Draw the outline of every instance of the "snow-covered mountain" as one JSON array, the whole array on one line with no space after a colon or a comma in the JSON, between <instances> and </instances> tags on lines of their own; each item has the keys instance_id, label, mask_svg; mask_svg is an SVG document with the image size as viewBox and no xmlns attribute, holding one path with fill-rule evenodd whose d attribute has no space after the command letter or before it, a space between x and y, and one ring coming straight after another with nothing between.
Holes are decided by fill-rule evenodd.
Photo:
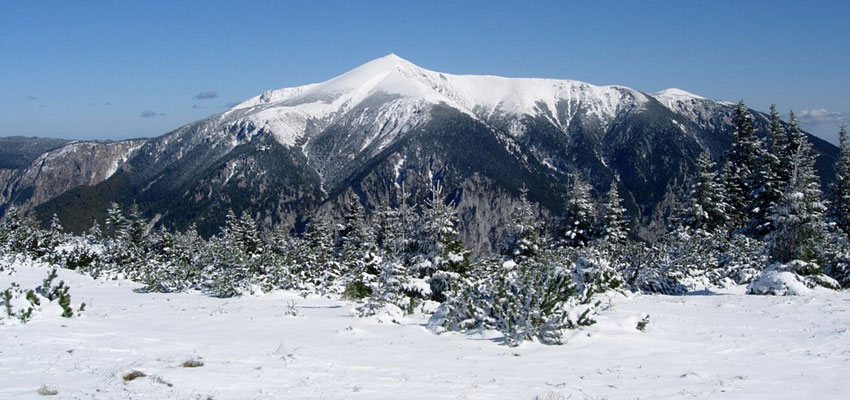
<instances>
[{"instance_id":1,"label":"snow-covered mountain","mask_svg":"<svg viewBox=\"0 0 850 400\"><path fill-rule=\"evenodd\" d=\"M526 188L548 215L560 213L571 173L588 177L598 191L606 190L614 178L620 182L626 205L642 235L651 236L670 206L675 193L682 190L693 170L695 157L706 148L718 159L731 141L731 104L709 100L675 88L651 94L620 86L596 86L579 81L448 74L427 70L393 54L377 59L327 81L303 86L267 91L224 112L145 142L110 178L91 186L80 186L44 203L37 209L43 216L56 212L78 230L89 227L92 215L102 214L111 200L126 204L137 202L149 216L159 215L162 223L183 227L195 222L203 232L214 233L228 209L249 211L266 225L303 223L315 210L335 214L340 204L355 195L369 208L393 198L403 182L414 197L424 197L433 181L441 180L450 200L459 203L462 229L468 242L480 250L490 248L499 235L521 186ZM822 158L824 177L836 148L812 137ZM763 130L763 118L756 123Z\"/></svg>"},{"instance_id":2,"label":"snow-covered mountain","mask_svg":"<svg viewBox=\"0 0 850 400\"><path fill-rule=\"evenodd\" d=\"M581 110L594 115L607 123L613 120L619 113L639 107L649 101L647 95L628 88L616 86L593 86L582 82L566 80L511 78L493 76L444 74L419 67L395 55L391 54L369 62L342 75L321 83L270 91L241 103L223 114L222 118L236 117L242 120L252 121L256 126L269 128L281 144L290 146L306 135L307 120L328 124L376 95L388 95L394 98L382 104L376 119L379 128L383 128L389 123L394 129L377 129L366 140L388 141L400 131L417 126L427 120L423 113L431 106L444 104L484 123L507 117L520 118L526 115L548 114L552 124L567 129L572 117ZM510 133L522 133L522 124L517 124ZM555 112L565 106L565 113Z\"/></svg>"}]
</instances>

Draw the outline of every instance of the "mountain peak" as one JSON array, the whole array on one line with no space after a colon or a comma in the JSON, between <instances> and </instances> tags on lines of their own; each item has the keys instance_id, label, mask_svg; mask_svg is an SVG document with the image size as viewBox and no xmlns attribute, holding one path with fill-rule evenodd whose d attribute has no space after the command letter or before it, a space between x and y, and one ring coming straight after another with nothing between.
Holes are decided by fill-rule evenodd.
<instances>
[{"instance_id":1,"label":"mountain peak","mask_svg":"<svg viewBox=\"0 0 850 400\"><path fill-rule=\"evenodd\" d=\"M418 66L392 53L367 62L329 80L304 86L268 91L237 106L233 110L260 106L264 109L277 108L276 114L286 114L289 119L295 113L301 118L322 119L351 109L373 95L380 94L398 98L396 106L406 110L421 110L428 105L445 104L472 117L486 120L495 115L548 115L556 126L564 128L569 124L570 116L558 117L558 108L577 110L580 106L603 121L611 121L620 111L639 108L648 100L643 93L620 86L597 86L570 80L527 78L513 78L485 75L457 75L432 71ZM266 112L261 117L267 118Z\"/></svg>"},{"instance_id":2,"label":"mountain peak","mask_svg":"<svg viewBox=\"0 0 850 400\"><path fill-rule=\"evenodd\" d=\"M669 88L655 93L654 92L654 96L658 96L672 98L682 98L705 99L704 97L697 95L681 89L675 88Z\"/></svg>"}]
</instances>

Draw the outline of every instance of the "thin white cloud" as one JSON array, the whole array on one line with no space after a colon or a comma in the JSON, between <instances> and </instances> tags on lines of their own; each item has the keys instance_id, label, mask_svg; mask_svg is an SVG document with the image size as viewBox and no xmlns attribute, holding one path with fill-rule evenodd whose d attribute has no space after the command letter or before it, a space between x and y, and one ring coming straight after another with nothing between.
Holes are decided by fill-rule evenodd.
<instances>
[{"instance_id":1,"label":"thin white cloud","mask_svg":"<svg viewBox=\"0 0 850 400\"><path fill-rule=\"evenodd\" d=\"M812 110L803 110L797 114L801 127L805 130L825 140L834 144L838 144L838 136L839 126L848 121L848 113L835 112L824 109L814 109Z\"/></svg>"},{"instance_id":2,"label":"thin white cloud","mask_svg":"<svg viewBox=\"0 0 850 400\"><path fill-rule=\"evenodd\" d=\"M811 110L806 110L800 111L797 116L802 126L824 125L837 126L847 121L847 115L839 112L835 112L824 109L815 109Z\"/></svg>"}]
</instances>

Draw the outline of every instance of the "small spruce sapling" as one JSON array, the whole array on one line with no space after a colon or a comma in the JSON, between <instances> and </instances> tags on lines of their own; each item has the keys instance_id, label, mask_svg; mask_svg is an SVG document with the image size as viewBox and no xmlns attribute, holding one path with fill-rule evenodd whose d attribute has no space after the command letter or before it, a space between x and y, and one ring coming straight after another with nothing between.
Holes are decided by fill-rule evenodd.
<instances>
[{"instance_id":1,"label":"small spruce sapling","mask_svg":"<svg viewBox=\"0 0 850 400\"><path fill-rule=\"evenodd\" d=\"M636 326L636 329L642 332L644 332L648 325L650 320L650 315L648 314L645 316L640 320L638 322Z\"/></svg>"}]
</instances>

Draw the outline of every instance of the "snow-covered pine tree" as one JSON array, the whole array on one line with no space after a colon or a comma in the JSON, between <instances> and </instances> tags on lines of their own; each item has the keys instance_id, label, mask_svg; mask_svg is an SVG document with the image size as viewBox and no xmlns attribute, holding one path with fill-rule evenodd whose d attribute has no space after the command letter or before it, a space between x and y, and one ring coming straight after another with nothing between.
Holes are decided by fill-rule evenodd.
<instances>
[{"instance_id":1,"label":"snow-covered pine tree","mask_svg":"<svg viewBox=\"0 0 850 400\"><path fill-rule=\"evenodd\" d=\"M343 212L343 218L341 223L337 228L337 247L344 251L346 246L350 248L356 247L362 239L361 234L364 233L371 237L374 233L371 228L367 223L365 209L356 194L352 193Z\"/></svg>"},{"instance_id":2,"label":"snow-covered pine tree","mask_svg":"<svg viewBox=\"0 0 850 400\"><path fill-rule=\"evenodd\" d=\"M773 229L769 216L773 213L782 197L783 190L787 185L790 178L791 164L791 158L788 137L782 125L780 117L775 105L771 105L770 111L769 134L766 143L768 148L759 154L760 159L755 178L755 188L753 194L753 202L748 223L747 232L751 235L758 238L765 236Z\"/></svg>"},{"instance_id":3,"label":"snow-covered pine tree","mask_svg":"<svg viewBox=\"0 0 850 400\"><path fill-rule=\"evenodd\" d=\"M33 214L25 214L15 207L10 207L3 219L3 223L0 226L0 254L5 253L13 255L18 255L29 258L38 259L54 253L56 245L47 231L40 229L38 222Z\"/></svg>"},{"instance_id":4,"label":"snow-covered pine tree","mask_svg":"<svg viewBox=\"0 0 850 400\"><path fill-rule=\"evenodd\" d=\"M627 240L628 228L625 218L625 209L622 205L622 200L619 194L617 180L613 180L600 208L600 215L598 219L600 222L600 239L606 245L615 247L621 245Z\"/></svg>"},{"instance_id":5,"label":"snow-covered pine tree","mask_svg":"<svg viewBox=\"0 0 850 400\"><path fill-rule=\"evenodd\" d=\"M41 232L41 246L43 249L43 253L49 262L58 264L62 262L58 247L65 242L67 238L60 220L56 214L53 214L50 224L47 230Z\"/></svg>"},{"instance_id":6,"label":"snow-covered pine tree","mask_svg":"<svg viewBox=\"0 0 850 400\"><path fill-rule=\"evenodd\" d=\"M83 237L86 242L91 245L100 244L104 238L103 233L101 229L100 223L96 220L95 220L89 230L85 233Z\"/></svg>"},{"instance_id":7,"label":"snow-covered pine tree","mask_svg":"<svg viewBox=\"0 0 850 400\"><path fill-rule=\"evenodd\" d=\"M115 205L117 212L113 213L115 217L112 221L112 225L116 230L115 240L110 247L114 262L124 273L128 278L135 279L155 280L157 277L145 276L155 272L148 256L151 244L148 236L147 221L142 215L137 205L133 203L126 217Z\"/></svg>"},{"instance_id":8,"label":"snow-covered pine tree","mask_svg":"<svg viewBox=\"0 0 850 400\"><path fill-rule=\"evenodd\" d=\"M0 255L10 251L11 249L11 244L12 236L15 230L16 226L20 222L19 217L19 212L17 208L12 205L6 212L5 216L0 221Z\"/></svg>"},{"instance_id":9,"label":"snow-covered pine tree","mask_svg":"<svg viewBox=\"0 0 850 400\"><path fill-rule=\"evenodd\" d=\"M242 218L237 218L233 211L229 210L226 218L226 222L219 235L210 239L209 243L210 253L210 262L206 267L204 273L204 280L201 285L208 294L218 297L231 297L237 295L251 283L250 279L257 275L262 247L257 230L256 225L247 213L243 213Z\"/></svg>"},{"instance_id":10,"label":"snow-covered pine tree","mask_svg":"<svg viewBox=\"0 0 850 400\"><path fill-rule=\"evenodd\" d=\"M402 252L401 257L402 262L406 265L410 266L416 256L416 235L422 224L421 216L417 211L418 205L411 205L410 201L411 195L406 189L405 183L401 183L399 194L398 216L400 228L399 228L396 247L400 248Z\"/></svg>"},{"instance_id":11,"label":"snow-covered pine tree","mask_svg":"<svg viewBox=\"0 0 850 400\"><path fill-rule=\"evenodd\" d=\"M315 214L308 224L306 233L296 246L303 247L304 251L296 251L296 261L295 280L299 282L299 289L312 290L322 294L330 290L332 286L342 275L341 267L335 258L334 231L332 224L326 217Z\"/></svg>"},{"instance_id":12,"label":"snow-covered pine tree","mask_svg":"<svg viewBox=\"0 0 850 400\"><path fill-rule=\"evenodd\" d=\"M180 290L196 287L199 285L204 267L212 262L208 243L198 233L195 224L191 224L184 232L175 234L174 245L167 254L173 265L174 278L175 286Z\"/></svg>"},{"instance_id":13,"label":"snow-covered pine tree","mask_svg":"<svg viewBox=\"0 0 850 400\"><path fill-rule=\"evenodd\" d=\"M228 236L233 243L238 246L241 251L250 256L263 252L263 244L259 234L259 229L255 221L247 211L243 211L239 218L231 209L226 216L226 223L223 231L223 235Z\"/></svg>"},{"instance_id":14,"label":"snow-covered pine tree","mask_svg":"<svg viewBox=\"0 0 850 400\"><path fill-rule=\"evenodd\" d=\"M414 257L413 264L413 269L420 277L428 280L431 290L431 299L440 302L445 301L447 293L451 290L452 282L470 271L470 253L461 241L456 227L457 219L457 211L454 205L445 203L442 192L442 185L438 183L431 187L431 197L425 201L418 237L417 250L419 254Z\"/></svg>"},{"instance_id":15,"label":"snow-covered pine tree","mask_svg":"<svg viewBox=\"0 0 850 400\"><path fill-rule=\"evenodd\" d=\"M680 218L680 225L694 229L709 232L713 232L725 226L728 220L727 214L728 206L726 198L725 187L718 182L717 173L713 171L714 165L708 152L702 152L697 160L698 174L687 198L686 204Z\"/></svg>"},{"instance_id":16,"label":"snow-covered pine tree","mask_svg":"<svg viewBox=\"0 0 850 400\"><path fill-rule=\"evenodd\" d=\"M438 309L430 320L431 329L463 331L479 329L495 329L503 333L507 344L513 347L527 340L537 339L544 343L553 344L561 343L565 329L592 324L593 306L589 297L583 297L579 294L564 260L555 250L546 245L546 239L540 233L540 223L537 219L535 208L522 192L520 203L512 213L514 221L511 225L500 258L490 258L477 262L468 280L460 281L450 297Z\"/></svg>"},{"instance_id":17,"label":"snow-covered pine tree","mask_svg":"<svg viewBox=\"0 0 850 400\"><path fill-rule=\"evenodd\" d=\"M357 195L352 193L343 216L343 222L339 230L340 255L339 260L343 274L342 279L345 286L344 296L353 299L361 299L371 294L373 285L379 272L379 266L381 259L380 252L376 243L375 232L367 218L365 210Z\"/></svg>"},{"instance_id":18,"label":"snow-covered pine tree","mask_svg":"<svg viewBox=\"0 0 850 400\"><path fill-rule=\"evenodd\" d=\"M107 216L105 222L105 235L110 238L115 239L123 240L126 233L126 229L128 222L121 209L118 203L112 202L110 207L107 211Z\"/></svg>"},{"instance_id":19,"label":"snow-covered pine tree","mask_svg":"<svg viewBox=\"0 0 850 400\"><path fill-rule=\"evenodd\" d=\"M775 106L771 104L770 112L768 152L775 156L775 160L777 164L773 166L777 178L780 183L779 192L781 193L784 186L790 179L792 167L792 162L791 145L788 132L783 127L780 115ZM796 120L792 112L792 127L797 124Z\"/></svg>"},{"instance_id":20,"label":"snow-covered pine tree","mask_svg":"<svg viewBox=\"0 0 850 400\"><path fill-rule=\"evenodd\" d=\"M126 235L127 244L140 249L144 249L147 243L146 239L148 232L147 221L142 215L137 204L133 203L130 208L127 218Z\"/></svg>"},{"instance_id":21,"label":"snow-covered pine tree","mask_svg":"<svg viewBox=\"0 0 850 400\"><path fill-rule=\"evenodd\" d=\"M801 133L796 135L792 126L792 140L791 144L793 153L791 178L783 194L782 199L771 218L775 230L770 236L768 249L771 262L785 263L793 260L816 261L818 249L824 237L825 229L824 216L827 210L821 198L820 184L815 169L815 154L807 138Z\"/></svg>"},{"instance_id":22,"label":"snow-covered pine tree","mask_svg":"<svg viewBox=\"0 0 850 400\"><path fill-rule=\"evenodd\" d=\"M562 240L565 245L571 247L582 247L590 243L593 238L593 234L595 211L593 200L590 193L591 189L590 185L582 178L577 174L573 174L571 181L571 188L566 202L564 214L561 224Z\"/></svg>"},{"instance_id":23,"label":"snow-covered pine tree","mask_svg":"<svg viewBox=\"0 0 850 400\"><path fill-rule=\"evenodd\" d=\"M28 249L34 233L34 227L30 227L25 216L17 207L12 206L7 211L0 226L0 244L5 252L14 255L26 255Z\"/></svg>"},{"instance_id":24,"label":"snow-covered pine tree","mask_svg":"<svg viewBox=\"0 0 850 400\"><path fill-rule=\"evenodd\" d=\"M840 154L835 168L836 174L836 179L832 187L831 200L831 216L837 225L845 234L850 235L850 139L848 139L847 129L847 125L842 125L839 132L839 138Z\"/></svg>"},{"instance_id":25,"label":"snow-covered pine tree","mask_svg":"<svg viewBox=\"0 0 850 400\"><path fill-rule=\"evenodd\" d=\"M263 239L262 252L256 256L257 260L256 265L257 282L262 292L269 292L276 289L296 287L295 274L297 259L297 251L303 251L305 247L300 239L291 235L288 228L283 224L278 224L272 231L267 233Z\"/></svg>"},{"instance_id":26,"label":"snow-covered pine tree","mask_svg":"<svg viewBox=\"0 0 850 400\"><path fill-rule=\"evenodd\" d=\"M404 250L404 234L403 230L404 226L401 223L399 210L391 206L389 197L386 197L379 205L373 216L376 236L376 243L383 252L396 256L400 256Z\"/></svg>"},{"instance_id":27,"label":"snow-covered pine tree","mask_svg":"<svg viewBox=\"0 0 850 400\"><path fill-rule=\"evenodd\" d=\"M539 218L535 205L530 202L528 198L528 189L523 187L520 192L519 204L514 209L511 215L510 222L507 231L506 239L502 247L501 252L503 256L511 259L520 260L527 258L536 256L542 249L543 244L540 239L541 232L543 225Z\"/></svg>"},{"instance_id":28,"label":"snow-covered pine tree","mask_svg":"<svg viewBox=\"0 0 850 400\"><path fill-rule=\"evenodd\" d=\"M754 118L742 100L736 107L734 115L735 130L731 147L726 156L726 163L723 170L723 174L729 207L728 214L733 228L747 228L754 209L752 201L758 188L760 162L764 159L761 141L756 137L753 123Z\"/></svg>"},{"instance_id":29,"label":"snow-covered pine tree","mask_svg":"<svg viewBox=\"0 0 850 400\"><path fill-rule=\"evenodd\" d=\"M408 291L411 278L408 268L400 261L399 256L384 252L378 267L378 274L371 287L371 292L364 304L357 308L358 314L363 317L375 315L382 309L389 305L396 308L395 313L413 312L414 299L410 295L418 296L420 293L413 293Z\"/></svg>"}]
</instances>

